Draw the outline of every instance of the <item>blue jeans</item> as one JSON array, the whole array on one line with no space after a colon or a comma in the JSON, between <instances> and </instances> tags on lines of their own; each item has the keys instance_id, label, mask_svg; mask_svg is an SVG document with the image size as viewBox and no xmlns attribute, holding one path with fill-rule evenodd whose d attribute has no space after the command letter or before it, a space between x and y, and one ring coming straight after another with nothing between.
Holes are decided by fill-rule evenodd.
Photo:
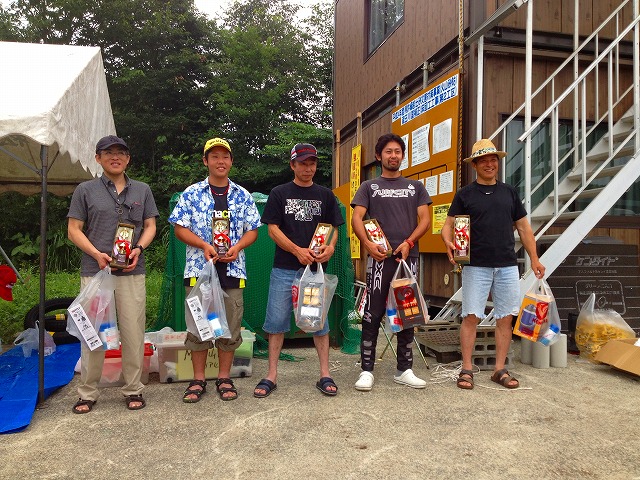
<instances>
[{"instance_id":1,"label":"blue jeans","mask_svg":"<svg viewBox=\"0 0 640 480\"><path fill-rule=\"evenodd\" d=\"M517 266L495 268L489 267L478 267L466 265L462 271L462 287L463 291L462 310L462 318L472 314L480 320L485 319L485 308L490 292L494 306L494 318L499 319L512 315L518 315L520 304L519 275Z\"/></svg>"},{"instance_id":2,"label":"blue jeans","mask_svg":"<svg viewBox=\"0 0 640 480\"><path fill-rule=\"evenodd\" d=\"M279 334L289 332L291 324L291 315L293 310L292 293L292 287L297 271L277 268L271 270L267 310L263 329L266 333L273 334ZM313 332L313 336L319 336L326 335L329 331L329 325L326 318L324 326L319 332Z\"/></svg>"}]
</instances>

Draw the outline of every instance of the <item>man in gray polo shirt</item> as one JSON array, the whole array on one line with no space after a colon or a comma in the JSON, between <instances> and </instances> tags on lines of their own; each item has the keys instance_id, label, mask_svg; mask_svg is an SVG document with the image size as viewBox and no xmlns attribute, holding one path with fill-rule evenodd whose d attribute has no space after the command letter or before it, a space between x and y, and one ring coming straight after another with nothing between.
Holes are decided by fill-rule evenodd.
<instances>
[{"instance_id":1,"label":"man in gray polo shirt","mask_svg":"<svg viewBox=\"0 0 640 480\"><path fill-rule=\"evenodd\" d=\"M142 396L143 385L140 380L143 366L146 307L144 252L156 234L156 219L159 215L151 190L147 184L130 179L125 172L130 160L129 149L125 141L116 136L110 135L99 140L96 146L96 160L103 168L103 176L80 184L74 192L68 214L68 238L83 251L81 266L81 288L88 284L92 277L112 261L115 234L119 224L134 225L131 247L127 252L129 267L111 270L116 279L115 302L122 347L122 371L125 384L121 389L128 409L133 410L144 408L145 402ZM81 377L78 389L79 399L72 411L79 414L90 412L99 395L97 385L101 377L104 358L104 349L91 350L82 343Z\"/></svg>"}]
</instances>

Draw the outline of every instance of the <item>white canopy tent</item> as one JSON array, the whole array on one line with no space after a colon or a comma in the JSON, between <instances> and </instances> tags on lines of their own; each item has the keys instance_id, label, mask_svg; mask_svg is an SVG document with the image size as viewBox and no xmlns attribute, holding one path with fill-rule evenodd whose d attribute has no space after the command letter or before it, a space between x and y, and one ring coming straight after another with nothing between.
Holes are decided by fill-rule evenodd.
<instances>
[{"instance_id":1,"label":"white canopy tent","mask_svg":"<svg viewBox=\"0 0 640 480\"><path fill-rule=\"evenodd\" d=\"M101 168L95 160L95 145L102 136L116 134L101 53L99 47L91 47L0 42L0 63L2 70L0 77L0 192L17 191L27 195L41 193L40 296L40 324L44 325L47 220L46 211L48 191L62 196L71 193L78 183L101 174ZM40 402L44 399L43 327L40 342ZM6 261L11 262L3 250Z\"/></svg>"}]
</instances>

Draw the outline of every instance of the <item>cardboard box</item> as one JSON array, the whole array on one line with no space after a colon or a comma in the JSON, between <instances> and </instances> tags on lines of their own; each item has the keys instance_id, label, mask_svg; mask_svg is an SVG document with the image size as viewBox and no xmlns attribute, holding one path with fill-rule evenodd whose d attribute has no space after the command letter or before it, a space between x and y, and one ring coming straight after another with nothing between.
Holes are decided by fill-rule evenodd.
<instances>
[{"instance_id":1,"label":"cardboard box","mask_svg":"<svg viewBox=\"0 0 640 480\"><path fill-rule=\"evenodd\" d=\"M363 222L365 229L366 234L368 239L373 242L385 249L387 256L391 256L393 251L389 242L387 238L376 219L368 219Z\"/></svg>"},{"instance_id":2,"label":"cardboard box","mask_svg":"<svg viewBox=\"0 0 640 480\"><path fill-rule=\"evenodd\" d=\"M320 252L320 247L324 245L328 245L330 242L334 232L334 228L331 224L323 223L319 223L316 228L312 239L309 247L317 256Z\"/></svg>"},{"instance_id":3,"label":"cardboard box","mask_svg":"<svg viewBox=\"0 0 640 480\"><path fill-rule=\"evenodd\" d=\"M106 350L102 375L97 387L109 387L124 386L124 381L122 374L122 353L121 348L117 350ZM153 354L153 346L149 343L145 343L144 351L143 370L141 376L141 383L148 384L151 357Z\"/></svg>"},{"instance_id":4,"label":"cardboard box","mask_svg":"<svg viewBox=\"0 0 640 480\"><path fill-rule=\"evenodd\" d=\"M595 356L595 360L612 366L618 369L640 376L640 346L633 345L640 339L636 338L628 339L616 339L608 341Z\"/></svg>"},{"instance_id":5,"label":"cardboard box","mask_svg":"<svg viewBox=\"0 0 640 480\"><path fill-rule=\"evenodd\" d=\"M186 338L187 332L175 332L167 334L159 334L156 344L156 348L158 352L158 361L159 379L161 383L167 383L189 381L193 379L193 369L191 359L191 352L185 348L184 342ZM251 376L252 372L253 345L255 341L255 334L247 330L241 330L243 342L236 351L230 373L231 378ZM217 379L219 368L217 348L208 349L207 361L205 367L205 379Z\"/></svg>"}]
</instances>

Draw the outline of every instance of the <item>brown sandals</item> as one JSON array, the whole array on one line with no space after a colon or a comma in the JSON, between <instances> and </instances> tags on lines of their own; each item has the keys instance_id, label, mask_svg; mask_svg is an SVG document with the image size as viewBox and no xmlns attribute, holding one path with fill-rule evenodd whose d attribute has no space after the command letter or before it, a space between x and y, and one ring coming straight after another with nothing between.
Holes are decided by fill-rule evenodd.
<instances>
[{"instance_id":1,"label":"brown sandals","mask_svg":"<svg viewBox=\"0 0 640 480\"><path fill-rule=\"evenodd\" d=\"M519 387L519 381L515 377L511 376L506 368L504 368L493 373L491 377L492 381L501 385L506 388L510 389L514 389ZM513 381L515 381L515 384L512 384Z\"/></svg>"}]
</instances>

